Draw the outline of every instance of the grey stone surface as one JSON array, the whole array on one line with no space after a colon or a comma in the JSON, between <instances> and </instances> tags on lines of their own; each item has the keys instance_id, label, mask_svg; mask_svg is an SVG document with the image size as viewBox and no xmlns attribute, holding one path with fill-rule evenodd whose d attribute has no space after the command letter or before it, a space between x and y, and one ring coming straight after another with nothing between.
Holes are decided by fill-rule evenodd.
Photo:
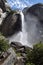
<instances>
[{"instance_id":1,"label":"grey stone surface","mask_svg":"<svg viewBox=\"0 0 43 65\"><path fill-rule=\"evenodd\" d=\"M16 55L13 49L11 48L7 51L11 53L7 59L6 59L2 65L11 65L15 63L16 59Z\"/></svg>"}]
</instances>

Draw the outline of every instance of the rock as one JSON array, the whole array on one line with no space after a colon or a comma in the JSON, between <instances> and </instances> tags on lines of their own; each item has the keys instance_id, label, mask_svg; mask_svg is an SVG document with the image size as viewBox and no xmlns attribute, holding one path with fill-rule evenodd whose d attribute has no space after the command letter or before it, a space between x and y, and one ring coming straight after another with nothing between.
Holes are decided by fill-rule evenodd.
<instances>
[{"instance_id":1,"label":"rock","mask_svg":"<svg viewBox=\"0 0 43 65\"><path fill-rule=\"evenodd\" d=\"M24 15L25 15L27 11L29 8L30 7L25 7L23 10Z\"/></svg>"},{"instance_id":2,"label":"rock","mask_svg":"<svg viewBox=\"0 0 43 65\"><path fill-rule=\"evenodd\" d=\"M40 20L43 20L43 4L39 3L37 4L36 4L30 7L28 7L23 10L24 14L30 13L31 14L35 16L39 17ZM25 12L25 10L26 10L26 11Z\"/></svg>"},{"instance_id":3,"label":"rock","mask_svg":"<svg viewBox=\"0 0 43 65\"><path fill-rule=\"evenodd\" d=\"M18 48L22 47L22 44L19 42L11 42L11 46L17 47Z\"/></svg>"},{"instance_id":4,"label":"rock","mask_svg":"<svg viewBox=\"0 0 43 65\"><path fill-rule=\"evenodd\" d=\"M23 46L20 42L11 42L10 46L15 48L16 50L16 52L25 53L26 53L27 48L28 49L31 50L33 49L27 46Z\"/></svg>"},{"instance_id":5,"label":"rock","mask_svg":"<svg viewBox=\"0 0 43 65\"><path fill-rule=\"evenodd\" d=\"M23 56L21 57L24 57L26 61L26 54L24 53L20 54Z\"/></svg>"},{"instance_id":6,"label":"rock","mask_svg":"<svg viewBox=\"0 0 43 65\"><path fill-rule=\"evenodd\" d=\"M1 25L3 20L4 20L7 15L7 12L3 12L1 8L0 9L0 25Z\"/></svg>"},{"instance_id":7,"label":"rock","mask_svg":"<svg viewBox=\"0 0 43 65\"><path fill-rule=\"evenodd\" d=\"M14 64L17 60L16 54L12 48L10 48L6 51L11 54L8 55L8 56L1 61L0 60L0 65L14 65Z\"/></svg>"},{"instance_id":8,"label":"rock","mask_svg":"<svg viewBox=\"0 0 43 65\"><path fill-rule=\"evenodd\" d=\"M27 41L26 39L28 45L29 43L29 46L34 46L32 45L39 42L39 40L43 42L43 4L39 3L37 4L36 4L30 7L26 8L26 10L23 10L24 16L24 21L25 19L24 25L25 23L24 27L25 25L25 29L27 36Z\"/></svg>"},{"instance_id":9,"label":"rock","mask_svg":"<svg viewBox=\"0 0 43 65\"><path fill-rule=\"evenodd\" d=\"M11 42L10 46L11 46L17 49L16 52L20 52L23 53L21 52L26 53L25 51L29 49L30 50L32 50L32 48L28 46L24 46L19 42Z\"/></svg>"},{"instance_id":10,"label":"rock","mask_svg":"<svg viewBox=\"0 0 43 65\"><path fill-rule=\"evenodd\" d=\"M25 45L25 50L29 50L27 49L32 50L32 47L26 46Z\"/></svg>"},{"instance_id":11,"label":"rock","mask_svg":"<svg viewBox=\"0 0 43 65\"><path fill-rule=\"evenodd\" d=\"M21 49L17 49L16 52L25 53L25 49L23 48L19 48Z\"/></svg>"},{"instance_id":12,"label":"rock","mask_svg":"<svg viewBox=\"0 0 43 65\"><path fill-rule=\"evenodd\" d=\"M25 65L25 60L24 62L23 57L17 57L17 61L16 65Z\"/></svg>"},{"instance_id":13,"label":"rock","mask_svg":"<svg viewBox=\"0 0 43 65\"><path fill-rule=\"evenodd\" d=\"M3 35L7 36L6 37L18 32L19 31L21 30L21 18L20 14L16 14L12 12L8 13L8 14L4 20L3 21L0 27L0 32L4 34Z\"/></svg>"},{"instance_id":14,"label":"rock","mask_svg":"<svg viewBox=\"0 0 43 65\"><path fill-rule=\"evenodd\" d=\"M4 0L0 0L0 8L4 11L2 12L6 12L6 9Z\"/></svg>"}]
</instances>

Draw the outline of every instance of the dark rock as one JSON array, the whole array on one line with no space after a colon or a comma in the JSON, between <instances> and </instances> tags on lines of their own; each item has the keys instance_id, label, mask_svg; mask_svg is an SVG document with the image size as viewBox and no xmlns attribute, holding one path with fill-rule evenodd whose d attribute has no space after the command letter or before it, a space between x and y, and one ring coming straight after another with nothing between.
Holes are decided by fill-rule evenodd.
<instances>
[{"instance_id":1,"label":"dark rock","mask_svg":"<svg viewBox=\"0 0 43 65\"><path fill-rule=\"evenodd\" d=\"M21 18L20 14L16 14L12 12L8 13L8 14L4 20L3 21L1 26L0 27L0 32L4 33L3 34L3 35L8 36L12 35L12 34L16 33L21 30Z\"/></svg>"},{"instance_id":2,"label":"dark rock","mask_svg":"<svg viewBox=\"0 0 43 65\"><path fill-rule=\"evenodd\" d=\"M0 0L0 8L4 11L2 12L6 12L6 9L4 0Z\"/></svg>"}]
</instances>

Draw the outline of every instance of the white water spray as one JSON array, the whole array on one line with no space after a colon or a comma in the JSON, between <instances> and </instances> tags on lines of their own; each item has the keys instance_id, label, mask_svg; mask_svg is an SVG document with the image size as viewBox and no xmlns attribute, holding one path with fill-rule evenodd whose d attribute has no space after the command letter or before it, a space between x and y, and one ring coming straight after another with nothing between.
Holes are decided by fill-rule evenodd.
<instances>
[{"instance_id":1,"label":"white water spray","mask_svg":"<svg viewBox=\"0 0 43 65\"><path fill-rule=\"evenodd\" d=\"M22 29L20 42L24 45L27 45L27 33L25 29L26 25L25 27L25 24L24 16L21 10L20 14L21 14L22 25Z\"/></svg>"}]
</instances>

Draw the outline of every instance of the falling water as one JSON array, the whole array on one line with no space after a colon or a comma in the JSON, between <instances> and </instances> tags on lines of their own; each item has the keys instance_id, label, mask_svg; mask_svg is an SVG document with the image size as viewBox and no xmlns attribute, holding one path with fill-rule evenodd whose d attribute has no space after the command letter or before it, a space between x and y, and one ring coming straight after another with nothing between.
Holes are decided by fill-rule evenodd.
<instances>
[{"instance_id":1,"label":"falling water","mask_svg":"<svg viewBox=\"0 0 43 65\"><path fill-rule=\"evenodd\" d=\"M26 14L26 19L28 20L25 20L25 18L22 12L20 12L21 16L22 24L22 29L20 42L24 45L27 45L31 47L34 46L32 45L40 41L41 39L41 42L43 38L41 37L42 33L41 35L39 31L43 32L42 28L43 28L43 26L41 26L41 25L37 17L33 16L29 14L28 13L28 17Z\"/></svg>"},{"instance_id":2,"label":"falling water","mask_svg":"<svg viewBox=\"0 0 43 65\"><path fill-rule=\"evenodd\" d=\"M43 38L40 36L43 34L40 34L43 33L43 27L40 23L37 17L34 16L29 14L27 15L26 16L26 20L22 12L20 11L21 18L22 24L21 23L22 27L22 31L20 31L16 34L15 34L8 38L10 42L15 41L16 42L20 42L24 45L28 45L28 46L32 47L33 44L39 42L39 40L43 40ZM39 32L41 31L41 33Z\"/></svg>"},{"instance_id":3,"label":"falling water","mask_svg":"<svg viewBox=\"0 0 43 65\"><path fill-rule=\"evenodd\" d=\"M10 37L8 37L9 42L16 41L14 42L19 42L23 45L27 45L30 46L30 42L29 44L27 37L28 39L26 28L26 24L23 13L22 12L22 11L19 12L21 16L22 25L21 23L22 27L22 31L18 32L18 33L13 35Z\"/></svg>"},{"instance_id":4,"label":"falling water","mask_svg":"<svg viewBox=\"0 0 43 65\"><path fill-rule=\"evenodd\" d=\"M25 30L25 25L24 20L24 16L22 12L22 11L19 12L21 16L22 25L21 23L22 27L22 31L18 32L18 33L13 35L10 37L8 37L9 41L12 42L13 41L20 42L24 45L27 45L27 32Z\"/></svg>"},{"instance_id":5,"label":"falling water","mask_svg":"<svg viewBox=\"0 0 43 65\"><path fill-rule=\"evenodd\" d=\"M9 41L12 42L13 41L20 42L24 45L27 44L27 35L25 29L24 17L23 13L22 12L22 11L19 12L21 16L22 25L21 23L22 27L22 31L18 32L18 33L13 35L10 37L8 37Z\"/></svg>"},{"instance_id":6,"label":"falling water","mask_svg":"<svg viewBox=\"0 0 43 65\"><path fill-rule=\"evenodd\" d=\"M22 29L20 42L24 45L27 45L27 33L25 29L25 23L24 16L21 10L20 14L21 14L22 25Z\"/></svg>"}]
</instances>

